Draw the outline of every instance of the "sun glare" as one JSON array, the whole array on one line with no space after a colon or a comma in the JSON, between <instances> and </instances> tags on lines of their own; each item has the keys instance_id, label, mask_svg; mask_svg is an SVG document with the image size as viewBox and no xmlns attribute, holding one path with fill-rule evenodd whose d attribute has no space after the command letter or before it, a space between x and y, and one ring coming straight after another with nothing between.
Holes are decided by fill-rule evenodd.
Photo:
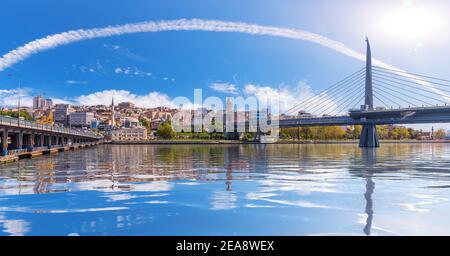
<instances>
[{"instance_id":1,"label":"sun glare","mask_svg":"<svg viewBox=\"0 0 450 256\"><path fill-rule=\"evenodd\" d=\"M438 13L429 9L414 7L416 6L405 5L404 7L387 12L383 20L383 30L391 36L399 37L405 39L411 39L420 40L437 34L440 28L442 21Z\"/></svg>"}]
</instances>

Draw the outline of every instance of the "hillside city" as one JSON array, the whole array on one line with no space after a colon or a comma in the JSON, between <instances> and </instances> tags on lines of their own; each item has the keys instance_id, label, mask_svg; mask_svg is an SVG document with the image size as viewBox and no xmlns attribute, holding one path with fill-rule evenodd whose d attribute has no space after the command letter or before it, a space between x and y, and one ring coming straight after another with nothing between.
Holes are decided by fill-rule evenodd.
<instances>
[{"instance_id":1,"label":"hillside city","mask_svg":"<svg viewBox=\"0 0 450 256\"><path fill-rule=\"evenodd\" d=\"M133 102L120 102L116 104L112 98L110 105L78 106L67 104L54 104L53 100L39 95L33 98L33 107L20 107L20 116L25 119L34 121L40 124L52 125L84 130L90 130L103 135L107 140L116 141L142 141L158 139L236 139L250 141L254 139L254 135L250 133L245 133L235 137L226 136L222 133L213 133L209 134L204 131L200 133L177 133L173 131L170 122L172 118L179 110L166 107L146 108L137 107ZM331 126L327 127L313 127L281 128L280 133L280 139L289 140L305 140L358 139L361 127L350 127ZM404 139L425 140L450 139L450 132L439 128L436 132L432 126L430 132L394 125L380 125L377 130L381 139L391 139L400 140ZM10 109L3 107L0 114L4 115L17 116L17 108ZM250 114L246 112L235 112L235 119L240 118L248 119ZM299 111L296 117L311 117L312 115L303 111ZM203 116L211 110L201 109ZM227 101L227 109L233 107L231 102ZM285 115L280 118L287 118Z\"/></svg>"}]
</instances>

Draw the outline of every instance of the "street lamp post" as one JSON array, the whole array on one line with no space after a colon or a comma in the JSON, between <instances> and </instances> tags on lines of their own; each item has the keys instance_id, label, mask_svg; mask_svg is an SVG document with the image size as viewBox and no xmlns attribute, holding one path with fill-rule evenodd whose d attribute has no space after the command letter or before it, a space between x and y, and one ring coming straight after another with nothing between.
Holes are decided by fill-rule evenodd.
<instances>
[{"instance_id":1,"label":"street lamp post","mask_svg":"<svg viewBox=\"0 0 450 256\"><path fill-rule=\"evenodd\" d=\"M20 127L20 107L21 109L20 105L21 95L20 96L21 90L21 82L19 78L19 85L17 93L18 95L18 127ZM11 77L13 76L11 73L6 76Z\"/></svg>"},{"instance_id":2,"label":"street lamp post","mask_svg":"<svg viewBox=\"0 0 450 256\"><path fill-rule=\"evenodd\" d=\"M21 83L19 78L19 82L18 97L18 127L20 127L20 113L21 115L20 111L21 105L20 107L21 93Z\"/></svg>"}]
</instances>

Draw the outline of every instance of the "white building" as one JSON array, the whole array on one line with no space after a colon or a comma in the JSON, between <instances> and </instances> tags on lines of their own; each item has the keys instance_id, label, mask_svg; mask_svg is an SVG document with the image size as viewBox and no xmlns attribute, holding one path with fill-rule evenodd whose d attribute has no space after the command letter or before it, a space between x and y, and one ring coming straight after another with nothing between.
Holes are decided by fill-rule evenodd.
<instances>
[{"instance_id":1,"label":"white building","mask_svg":"<svg viewBox=\"0 0 450 256\"><path fill-rule=\"evenodd\" d=\"M53 103L51 99L46 99L42 96L40 95L33 97L33 109L36 110L43 110L50 109L53 105Z\"/></svg>"},{"instance_id":2,"label":"white building","mask_svg":"<svg viewBox=\"0 0 450 256\"><path fill-rule=\"evenodd\" d=\"M146 140L147 138L147 129L143 127L134 127L132 128L125 128L115 129L111 131L111 140L114 141L135 141Z\"/></svg>"},{"instance_id":3,"label":"white building","mask_svg":"<svg viewBox=\"0 0 450 256\"><path fill-rule=\"evenodd\" d=\"M57 104L56 106L55 104L54 118L54 122L62 124L67 125L69 120L69 114L74 111L70 105L66 104Z\"/></svg>"},{"instance_id":4,"label":"white building","mask_svg":"<svg viewBox=\"0 0 450 256\"><path fill-rule=\"evenodd\" d=\"M51 109L53 107L53 103L52 99L45 99L45 105L44 109Z\"/></svg>"},{"instance_id":5,"label":"white building","mask_svg":"<svg viewBox=\"0 0 450 256\"><path fill-rule=\"evenodd\" d=\"M45 99L40 95L33 97L33 109L43 109L43 107L45 104Z\"/></svg>"},{"instance_id":6,"label":"white building","mask_svg":"<svg viewBox=\"0 0 450 256\"><path fill-rule=\"evenodd\" d=\"M91 127L91 125L94 119L94 113L88 112L73 112L69 114L69 125L72 127Z\"/></svg>"},{"instance_id":7,"label":"white building","mask_svg":"<svg viewBox=\"0 0 450 256\"><path fill-rule=\"evenodd\" d=\"M125 128L129 128L138 127L139 125L140 124L138 119L136 118L131 117L127 117L124 122L124 126Z\"/></svg>"}]
</instances>

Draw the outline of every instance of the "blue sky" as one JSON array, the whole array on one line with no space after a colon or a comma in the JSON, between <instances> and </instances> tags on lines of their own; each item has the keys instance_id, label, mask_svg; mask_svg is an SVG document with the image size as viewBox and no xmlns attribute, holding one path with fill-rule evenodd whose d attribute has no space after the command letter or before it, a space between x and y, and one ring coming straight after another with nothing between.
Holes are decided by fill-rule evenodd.
<instances>
[{"instance_id":1,"label":"blue sky","mask_svg":"<svg viewBox=\"0 0 450 256\"><path fill-rule=\"evenodd\" d=\"M298 95L298 83L309 85L313 91L321 90L362 67L364 63L322 46L308 42L282 38L232 33L219 33L199 31L172 31L170 32L144 33L93 39L62 46L36 54L0 72L0 90L12 90L17 88L19 79L29 95L44 94L49 97L71 101L79 100L80 95L86 96L107 90L122 90L135 95L146 95L151 92L171 98L178 96L193 97L193 88L202 88L204 96L215 96L224 97L231 94L219 92L211 88L214 83L232 87L240 94L248 83L280 92L292 90L292 95ZM0 56L35 39L74 29L86 29L137 22L195 18L252 23L262 25L293 28L316 33L337 41L358 52L365 52L364 36L369 36L372 44L374 57L404 70L446 78L450 78L449 61L449 47L450 39L446 14L450 11L450 3L446 1L378 1L368 4L361 1L285 1L281 5L279 1L213 1L203 0L191 1L97 0L57 1L5 0L1 2L0 29L2 36L0 43ZM439 20L439 26L430 27L435 30L417 34L399 34L387 24L388 14L412 7L424 10ZM99 94L104 98L108 94ZM15 76L8 77L9 72ZM424 30L432 30L425 26Z\"/></svg>"}]
</instances>

